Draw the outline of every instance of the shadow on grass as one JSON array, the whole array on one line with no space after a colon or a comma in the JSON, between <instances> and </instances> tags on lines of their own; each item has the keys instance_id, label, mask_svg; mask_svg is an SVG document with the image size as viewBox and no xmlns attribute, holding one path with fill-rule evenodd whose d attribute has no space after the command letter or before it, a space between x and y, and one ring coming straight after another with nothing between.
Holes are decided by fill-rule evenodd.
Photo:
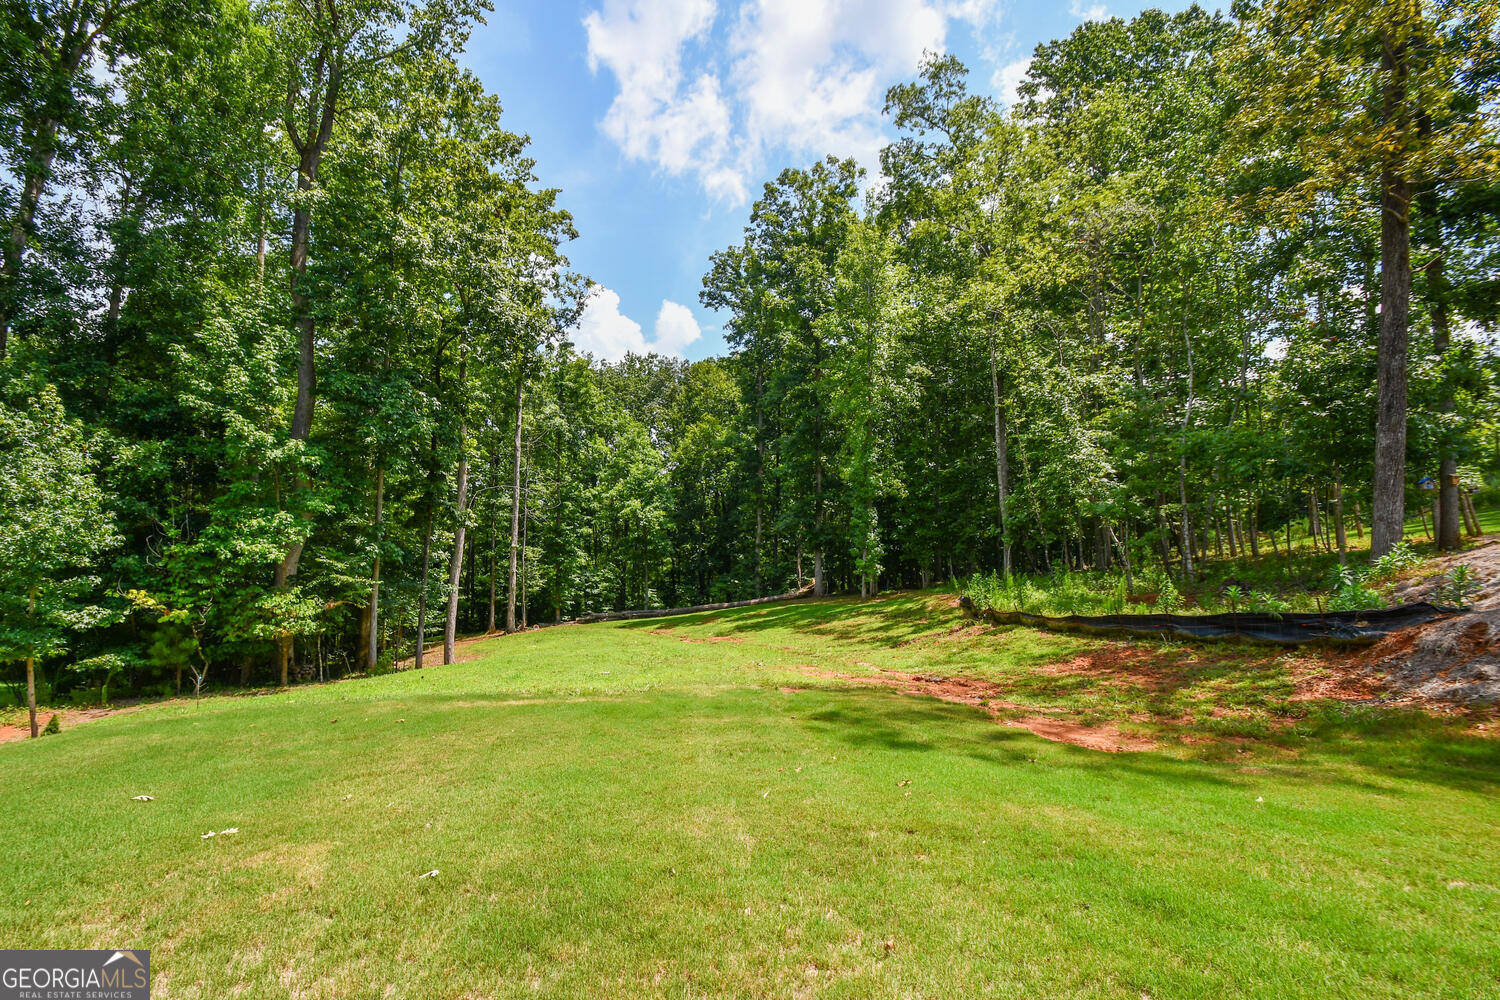
<instances>
[{"instance_id":1,"label":"shadow on grass","mask_svg":"<svg viewBox=\"0 0 1500 1000\"><path fill-rule=\"evenodd\" d=\"M1125 775L1195 784L1231 784L1242 781L1241 768L1268 764L1296 770L1301 780L1397 795L1404 793L1390 781L1435 784L1480 794L1500 791L1500 741L1464 731L1460 722L1408 708L1350 705L1338 702L1303 702L1304 716L1262 738L1217 731L1215 726L1166 722L1155 727L1169 752L1108 753L1048 741L1049 746L1073 762ZM877 689L850 687L818 690L825 702L802 717L818 733L854 747L909 753L958 753L991 763L1008 765L1033 760L1040 736L996 723L981 709ZM1169 751L1172 739L1190 737L1186 755Z\"/></svg>"},{"instance_id":2,"label":"shadow on grass","mask_svg":"<svg viewBox=\"0 0 1500 1000\"><path fill-rule=\"evenodd\" d=\"M798 600L770 606L728 610L620 623L619 628L645 631L713 625L719 634L730 635L781 630L851 642L894 646L902 641L956 624L959 620L955 610L951 619L934 611L930 602L937 596L900 592L871 600L849 597Z\"/></svg>"}]
</instances>

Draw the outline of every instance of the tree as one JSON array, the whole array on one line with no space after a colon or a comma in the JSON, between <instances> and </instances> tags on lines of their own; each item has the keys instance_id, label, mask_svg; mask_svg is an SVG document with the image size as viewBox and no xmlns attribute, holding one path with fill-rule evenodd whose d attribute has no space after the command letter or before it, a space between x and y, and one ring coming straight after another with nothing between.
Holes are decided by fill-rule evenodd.
<instances>
[{"instance_id":1,"label":"tree","mask_svg":"<svg viewBox=\"0 0 1500 1000\"><path fill-rule=\"evenodd\" d=\"M24 660L31 736L38 737L35 662L68 651L74 633L101 625L115 614L94 601L99 579L91 573L101 552L119 543L104 494L94 476L94 465L80 424L68 418L54 387L9 386L13 399L0 401L0 658Z\"/></svg>"},{"instance_id":2,"label":"tree","mask_svg":"<svg viewBox=\"0 0 1500 1000\"><path fill-rule=\"evenodd\" d=\"M1236 9L1246 28L1240 58L1247 75L1240 127L1263 145L1264 156L1290 156L1301 176L1280 197L1292 212L1313 204L1320 195L1354 178L1375 188L1380 209L1380 322L1371 557L1382 557L1401 539L1404 531L1408 347L1412 276L1410 251L1414 193L1439 179L1454 182L1492 175L1500 166L1493 116L1479 112L1500 96L1500 78L1488 71L1500 7L1491 2L1445 2L1441 0L1270 0L1262 6L1243 3Z\"/></svg>"}]
</instances>

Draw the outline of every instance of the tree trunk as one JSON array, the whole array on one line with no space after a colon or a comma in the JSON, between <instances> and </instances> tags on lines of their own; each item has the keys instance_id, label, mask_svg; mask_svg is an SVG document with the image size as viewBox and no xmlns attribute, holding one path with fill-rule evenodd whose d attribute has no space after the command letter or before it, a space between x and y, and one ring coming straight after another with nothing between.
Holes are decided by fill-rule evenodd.
<instances>
[{"instance_id":1,"label":"tree trunk","mask_svg":"<svg viewBox=\"0 0 1500 1000\"><path fill-rule=\"evenodd\" d=\"M1185 456L1179 468L1179 500L1181 505L1180 520L1180 549L1182 556L1182 581L1189 582L1193 575L1193 542L1188 501L1185 483Z\"/></svg>"},{"instance_id":2,"label":"tree trunk","mask_svg":"<svg viewBox=\"0 0 1500 1000\"><path fill-rule=\"evenodd\" d=\"M359 636L355 662L362 665L368 665L368 653L371 641L370 623L371 605L367 603L359 609Z\"/></svg>"},{"instance_id":3,"label":"tree trunk","mask_svg":"<svg viewBox=\"0 0 1500 1000\"><path fill-rule=\"evenodd\" d=\"M1340 566L1345 566L1347 559L1347 538L1344 520L1342 481L1341 468L1335 467L1333 506L1333 518Z\"/></svg>"},{"instance_id":4,"label":"tree trunk","mask_svg":"<svg viewBox=\"0 0 1500 1000\"><path fill-rule=\"evenodd\" d=\"M1308 505L1309 537L1313 544L1314 553L1318 552L1322 529L1316 487L1310 485L1308 493Z\"/></svg>"},{"instance_id":5,"label":"tree trunk","mask_svg":"<svg viewBox=\"0 0 1500 1000\"><path fill-rule=\"evenodd\" d=\"M1437 506L1439 513L1438 548L1449 552L1460 547L1459 503L1457 458L1445 431L1441 443ZM1426 268L1430 293L1434 299L1431 310L1434 352L1441 360L1450 347L1449 313L1446 298L1446 287L1441 248L1432 248L1433 258ZM1455 409L1451 378L1444 373L1443 393L1438 407L1443 414L1452 413Z\"/></svg>"},{"instance_id":6,"label":"tree trunk","mask_svg":"<svg viewBox=\"0 0 1500 1000\"><path fill-rule=\"evenodd\" d=\"M824 571L822 539L823 529L822 489L823 482L821 454L820 451L815 463L815 531L817 538L813 555L814 559L814 596L821 597L826 596L827 591Z\"/></svg>"},{"instance_id":7,"label":"tree trunk","mask_svg":"<svg viewBox=\"0 0 1500 1000\"><path fill-rule=\"evenodd\" d=\"M445 619L443 664L453 664L461 579L463 570L466 534L468 465L467 456L465 403L467 356L462 338L459 344L459 365L457 383L460 412L458 431L459 457L457 470L456 521L452 561L449 568L449 592Z\"/></svg>"},{"instance_id":8,"label":"tree trunk","mask_svg":"<svg viewBox=\"0 0 1500 1000\"><path fill-rule=\"evenodd\" d=\"M1186 461L1187 439L1194 402L1194 362L1190 335L1185 324L1183 330L1186 353L1187 375L1187 394L1181 432L1179 463L1179 499L1181 506L1181 526L1183 565L1182 578L1185 583L1193 577L1193 552L1186 484Z\"/></svg>"},{"instance_id":9,"label":"tree trunk","mask_svg":"<svg viewBox=\"0 0 1500 1000\"><path fill-rule=\"evenodd\" d=\"M383 518L383 500L385 471L383 467L377 468L376 479L374 527L375 531L375 551L372 568L369 610L368 635L366 666L367 671L374 670L378 662L379 630L379 602L381 578L381 553Z\"/></svg>"},{"instance_id":10,"label":"tree trunk","mask_svg":"<svg viewBox=\"0 0 1500 1000\"><path fill-rule=\"evenodd\" d=\"M528 503L530 466L528 449L525 461L522 488L522 529L520 551L520 568L521 590L519 614L520 620L519 625L522 630L527 629L527 609L529 598L529 559L527 553L527 540L529 528L529 507Z\"/></svg>"},{"instance_id":11,"label":"tree trunk","mask_svg":"<svg viewBox=\"0 0 1500 1000\"><path fill-rule=\"evenodd\" d=\"M34 653L32 649L28 648L28 654L25 661L27 692L27 702L30 726L30 737L34 739L39 736L39 731L37 717ZM28 619L34 616L35 612L36 591L33 587L28 594Z\"/></svg>"},{"instance_id":12,"label":"tree trunk","mask_svg":"<svg viewBox=\"0 0 1500 1000\"><path fill-rule=\"evenodd\" d=\"M1469 526L1468 530L1470 537L1481 537L1482 529L1471 496L1463 495L1459 506L1466 518Z\"/></svg>"},{"instance_id":13,"label":"tree trunk","mask_svg":"<svg viewBox=\"0 0 1500 1000\"><path fill-rule=\"evenodd\" d=\"M257 267L257 285L264 286L265 266L268 248L267 212L265 189L265 179L263 171L257 169L256 174L257 200L257 217L256 224L258 235L258 242L256 259Z\"/></svg>"},{"instance_id":14,"label":"tree trunk","mask_svg":"<svg viewBox=\"0 0 1500 1000\"><path fill-rule=\"evenodd\" d=\"M995 460L996 466L997 501L1002 559L1002 571L1008 579L1012 573L1012 548L1008 528L1008 466L1006 414L1001 397L1001 387L995 346L992 338L990 346L990 365L992 386Z\"/></svg>"},{"instance_id":15,"label":"tree trunk","mask_svg":"<svg viewBox=\"0 0 1500 1000\"><path fill-rule=\"evenodd\" d=\"M323 101L317 132L298 145L299 155L297 186L302 196L294 210L290 251L290 300L293 322L299 334L299 355L297 375L297 391L290 431L290 439L305 442L310 438L316 394L315 348L316 344L315 322L303 286L310 246L311 204L309 194L316 183L322 152L331 134L339 87L339 73L335 70L330 74ZM273 579L275 589L286 589L296 574L306 538L298 537L289 542ZM280 639L280 686L287 686L292 637L286 633ZM318 60L316 71L317 83L321 84L327 60L325 55ZM307 487L305 478L299 470L296 480L299 491Z\"/></svg>"},{"instance_id":16,"label":"tree trunk","mask_svg":"<svg viewBox=\"0 0 1500 1000\"><path fill-rule=\"evenodd\" d=\"M19 306L19 289L21 265L34 224L35 212L49 177L56 150L56 120L48 118L37 123L30 147L30 155L23 171L22 189L0 264L0 360L4 359L7 350L9 330Z\"/></svg>"},{"instance_id":17,"label":"tree trunk","mask_svg":"<svg viewBox=\"0 0 1500 1000\"><path fill-rule=\"evenodd\" d=\"M488 565L489 584L488 589L488 611L486 633L492 633L496 631L497 583L496 578L497 561L496 556L496 543L498 535L494 516L495 506L493 501L490 505L490 519ZM491 482L495 481L498 465L498 454L496 454L491 466Z\"/></svg>"},{"instance_id":18,"label":"tree trunk","mask_svg":"<svg viewBox=\"0 0 1500 1000\"><path fill-rule=\"evenodd\" d=\"M456 524L452 562L449 569L449 590L444 635L443 664L452 664L454 660L458 606L460 599L460 581L463 565L466 530L468 465L465 451L461 449L457 470Z\"/></svg>"},{"instance_id":19,"label":"tree trunk","mask_svg":"<svg viewBox=\"0 0 1500 1000\"><path fill-rule=\"evenodd\" d=\"M506 621L506 633L514 633L517 628L517 574L519 550L521 501L520 493L521 479L522 437L524 406L524 365L520 365L517 374L513 462L511 523L509 545L508 582L508 601Z\"/></svg>"},{"instance_id":20,"label":"tree trunk","mask_svg":"<svg viewBox=\"0 0 1500 1000\"><path fill-rule=\"evenodd\" d=\"M418 602L418 614L416 644L414 659L415 668L421 669L424 665L425 645L425 634L430 573L433 524L434 518L433 501L430 496L427 501L423 540L421 580Z\"/></svg>"},{"instance_id":21,"label":"tree trunk","mask_svg":"<svg viewBox=\"0 0 1500 1000\"><path fill-rule=\"evenodd\" d=\"M1402 165L1403 150L1392 148L1387 154L1381 177L1381 294L1377 368L1377 401L1371 559L1384 557L1403 537L1407 419L1407 356L1411 274L1409 254L1410 232L1410 186ZM1390 126L1403 114L1407 95L1406 44L1384 39L1383 65L1388 74L1383 96L1384 122Z\"/></svg>"}]
</instances>

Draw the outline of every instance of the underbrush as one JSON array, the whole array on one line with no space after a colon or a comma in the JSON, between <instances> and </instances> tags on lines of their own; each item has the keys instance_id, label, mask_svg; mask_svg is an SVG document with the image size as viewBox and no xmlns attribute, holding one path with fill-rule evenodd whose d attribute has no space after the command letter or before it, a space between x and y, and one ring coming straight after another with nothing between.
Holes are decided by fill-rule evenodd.
<instances>
[{"instance_id":1,"label":"underbrush","mask_svg":"<svg viewBox=\"0 0 1500 1000\"><path fill-rule=\"evenodd\" d=\"M1387 605L1389 589L1399 576L1419 565L1423 559L1404 541L1374 564L1338 565L1334 557L1302 558L1290 564L1280 561L1219 563L1186 584L1157 564L1139 570L1128 587L1123 570L1097 571L1054 570L1051 574L976 574L961 583L960 590L978 609L1055 616L1173 613L1208 614L1244 612L1272 614L1376 609ZM1441 595L1463 595L1468 581L1461 566L1452 586L1440 588Z\"/></svg>"}]
</instances>

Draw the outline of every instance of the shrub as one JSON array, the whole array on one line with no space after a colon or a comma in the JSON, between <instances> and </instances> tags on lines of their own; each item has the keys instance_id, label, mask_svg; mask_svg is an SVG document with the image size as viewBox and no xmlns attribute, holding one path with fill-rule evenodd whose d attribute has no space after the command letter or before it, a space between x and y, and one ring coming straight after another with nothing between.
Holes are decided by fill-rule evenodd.
<instances>
[{"instance_id":1,"label":"shrub","mask_svg":"<svg viewBox=\"0 0 1500 1000\"><path fill-rule=\"evenodd\" d=\"M1377 590L1367 585L1364 578L1355 569L1345 567L1334 571L1334 579L1328 603L1329 611L1356 611L1379 607L1384 603L1382 594Z\"/></svg>"},{"instance_id":2,"label":"shrub","mask_svg":"<svg viewBox=\"0 0 1500 1000\"><path fill-rule=\"evenodd\" d=\"M1369 574L1371 579L1384 580L1395 576L1401 572L1414 566L1421 562L1421 558L1417 555L1408 542L1403 539L1395 544L1392 550L1372 564Z\"/></svg>"},{"instance_id":3,"label":"shrub","mask_svg":"<svg viewBox=\"0 0 1500 1000\"><path fill-rule=\"evenodd\" d=\"M60 713L53 713L47 724L42 731L43 735L52 735L59 734L61 730L60 725Z\"/></svg>"},{"instance_id":4,"label":"shrub","mask_svg":"<svg viewBox=\"0 0 1500 1000\"><path fill-rule=\"evenodd\" d=\"M1481 587L1475 577L1471 567L1465 564L1454 567L1443 577L1432 593L1433 602L1464 608L1468 606L1470 600Z\"/></svg>"},{"instance_id":5,"label":"shrub","mask_svg":"<svg viewBox=\"0 0 1500 1000\"><path fill-rule=\"evenodd\" d=\"M1161 582L1155 609L1163 613L1175 613L1182 608L1182 596L1171 579L1164 576Z\"/></svg>"}]
</instances>

